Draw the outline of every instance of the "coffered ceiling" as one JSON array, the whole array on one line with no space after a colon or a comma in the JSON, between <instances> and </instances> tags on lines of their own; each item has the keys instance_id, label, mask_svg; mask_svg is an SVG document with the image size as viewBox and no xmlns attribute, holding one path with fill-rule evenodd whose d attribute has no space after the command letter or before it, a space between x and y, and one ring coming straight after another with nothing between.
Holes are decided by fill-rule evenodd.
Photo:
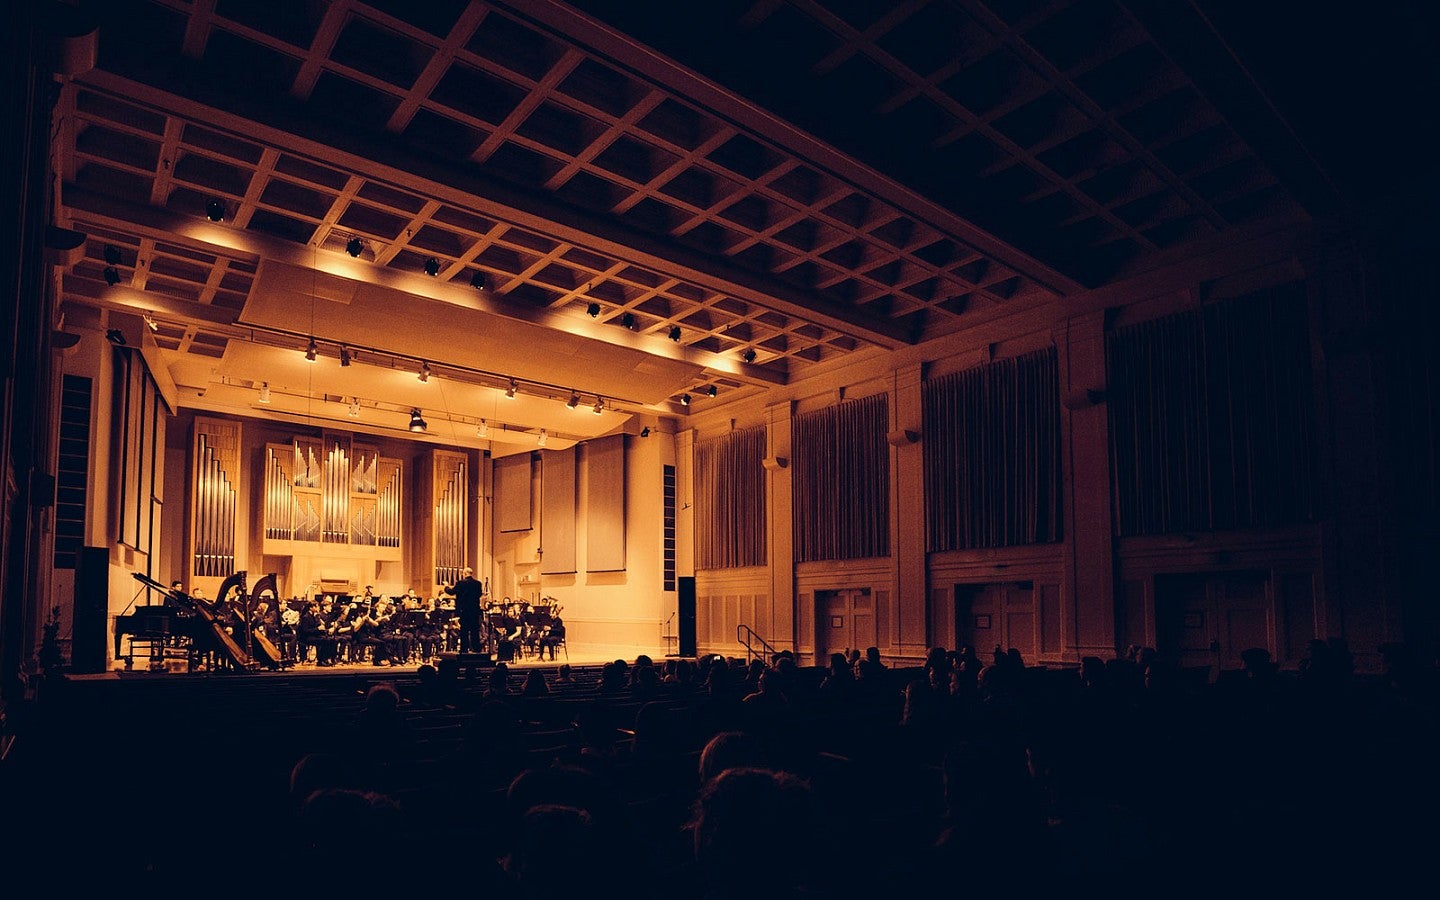
<instances>
[{"instance_id":1,"label":"coffered ceiling","mask_svg":"<svg viewBox=\"0 0 1440 900\"><path fill-rule=\"evenodd\" d=\"M1102 284L1164 251L1257 222L1297 220L1335 205L1336 187L1196 4L1029 2L589 2L110 0L82 5L98 22L98 65L60 83L55 136L62 222L88 235L85 258L62 274L63 299L76 306L149 315L184 401L255 415L259 384L308 403L358 404L401 424L413 404L471 439L481 417L528 435L543 427L569 441L683 416L713 399L791 382L836 359L924 342ZM447 399L394 386L397 371L412 383L422 363L451 388ZM302 354L312 338L325 365L305 368ZM497 402L513 378L526 405Z\"/></svg>"}]
</instances>

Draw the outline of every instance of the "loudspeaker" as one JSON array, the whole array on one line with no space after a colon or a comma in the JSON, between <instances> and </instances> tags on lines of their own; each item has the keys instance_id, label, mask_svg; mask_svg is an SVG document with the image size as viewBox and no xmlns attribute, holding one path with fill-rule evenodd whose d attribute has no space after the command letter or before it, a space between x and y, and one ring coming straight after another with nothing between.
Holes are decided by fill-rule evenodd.
<instances>
[{"instance_id":1,"label":"loudspeaker","mask_svg":"<svg viewBox=\"0 0 1440 900\"><path fill-rule=\"evenodd\" d=\"M678 578L678 655L683 658L693 658L697 651L696 628L696 585L694 576Z\"/></svg>"},{"instance_id":2,"label":"loudspeaker","mask_svg":"<svg viewBox=\"0 0 1440 900\"><path fill-rule=\"evenodd\" d=\"M76 561L73 604L73 621L70 671L78 673L100 673L106 670L106 645L109 629L108 602L108 578L109 548L85 546L79 549Z\"/></svg>"}]
</instances>

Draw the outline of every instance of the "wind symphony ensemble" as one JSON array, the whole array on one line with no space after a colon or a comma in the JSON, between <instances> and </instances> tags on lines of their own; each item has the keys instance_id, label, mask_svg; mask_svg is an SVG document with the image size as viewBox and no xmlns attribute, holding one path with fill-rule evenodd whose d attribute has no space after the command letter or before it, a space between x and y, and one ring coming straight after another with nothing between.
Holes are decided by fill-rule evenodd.
<instances>
[{"instance_id":1,"label":"wind symphony ensemble","mask_svg":"<svg viewBox=\"0 0 1440 900\"><path fill-rule=\"evenodd\" d=\"M321 595L313 599L259 600L249 612L248 629L251 635L274 647L282 665L310 662L320 666L367 663L375 666L421 664L434 660L440 653L458 651L460 624L448 583L438 597L422 598L412 589L396 597L376 596L368 585L360 595ZM560 605L551 597L535 602L505 598L496 602L488 595L482 598L481 615L482 650L504 662L549 651L551 659L565 635ZM208 606L226 630L239 637L245 633L246 614L243 605L221 599Z\"/></svg>"}]
</instances>

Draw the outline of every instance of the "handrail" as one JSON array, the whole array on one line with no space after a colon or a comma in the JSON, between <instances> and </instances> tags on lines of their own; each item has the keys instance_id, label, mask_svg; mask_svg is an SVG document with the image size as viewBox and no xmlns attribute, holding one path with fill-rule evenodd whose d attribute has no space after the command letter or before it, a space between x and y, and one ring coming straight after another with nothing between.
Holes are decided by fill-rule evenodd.
<instances>
[{"instance_id":1,"label":"handrail","mask_svg":"<svg viewBox=\"0 0 1440 900\"><path fill-rule=\"evenodd\" d=\"M777 651L747 625L740 623L737 627L737 642L743 645L747 652L746 662L757 656L767 663L775 658ZM765 652L764 656L756 652L752 645L751 640L758 642Z\"/></svg>"}]
</instances>

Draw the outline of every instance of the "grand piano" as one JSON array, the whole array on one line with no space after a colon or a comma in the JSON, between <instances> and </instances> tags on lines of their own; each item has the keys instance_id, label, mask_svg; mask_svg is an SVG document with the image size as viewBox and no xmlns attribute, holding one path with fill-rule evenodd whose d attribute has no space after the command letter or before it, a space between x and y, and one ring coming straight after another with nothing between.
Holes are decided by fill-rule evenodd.
<instances>
[{"instance_id":1,"label":"grand piano","mask_svg":"<svg viewBox=\"0 0 1440 900\"><path fill-rule=\"evenodd\" d=\"M182 650L188 656L189 650L209 627L195 615L193 600L183 593L172 590L140 573L134 573L134 577L152 591L158 591L164 599L159 603L150 603L148 594L146 605L135 607L133 613L117 615L114 628L114 643L115 659L124 659L127 669L132 667L137 643L149 650L150 669L164 669L165 650L170 649ZM123 647L126 636L130 639L128 647ZM122 653L122 647L129 652Z\"/></svg>"}]
</instances>

